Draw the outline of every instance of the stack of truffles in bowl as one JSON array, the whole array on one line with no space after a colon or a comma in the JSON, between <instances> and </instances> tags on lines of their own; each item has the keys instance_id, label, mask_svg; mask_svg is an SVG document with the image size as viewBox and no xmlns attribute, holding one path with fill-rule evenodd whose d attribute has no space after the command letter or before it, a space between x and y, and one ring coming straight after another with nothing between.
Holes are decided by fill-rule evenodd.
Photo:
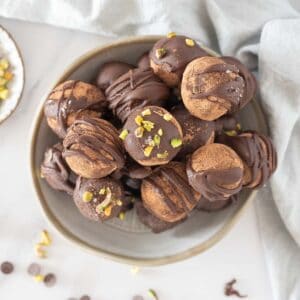
<instances>
[{"instance_id":1,"label":"stack of truffles in bowl","mask_svg":"<svg viewBox=\"0 0 300 300\"><path fill-rule=\"evenodd\" d=\"M252 100L256 92L256 81L250 71L239 61L232 57L215 57L210 55L192 39L171 33L155 43L150 52L141 56L136 66L117 61L108 62L101 66L97 78L91 83L71 79L58 85L49 95L44 106L44 112L49 126L61 140L46 151L41 167L42 176L52 188L65 192L72 196L75 204L82 215L90 220L101 222L117 217L123 219L127 210L134 208L141 222L157 233L170 229L185 221L194 209L212 212L224 209L238 199L238 195L242 189L252 189L262 187L276 169L276 153L269 137L252 130L243 131L238 121L238 112Z\"/></svg>"}]
</instances>

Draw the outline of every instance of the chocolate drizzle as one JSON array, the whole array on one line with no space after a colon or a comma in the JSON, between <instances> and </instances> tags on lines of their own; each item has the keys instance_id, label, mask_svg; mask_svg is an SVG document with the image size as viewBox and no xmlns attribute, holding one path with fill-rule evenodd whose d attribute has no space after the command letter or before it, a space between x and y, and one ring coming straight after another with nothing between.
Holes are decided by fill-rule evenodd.
<instances>
[{"instance_id":1,"label":"chocolate drizzle","mask_svg":"<svg viewBox=\"0 0 300 300\"><path fill-rule=\"evenodd\" d=\"M199 192L206 198L211 201L215 201L226 200L232 195L237 193L241 190L242 186L243 169L237 167L229 168L231 169L217 170L211 169L198 172L194 171L191 165L191 161L189 159L187 166L187 174L190 184ZM239 183L236 187L232 188L227 188L226 186L230 185Z\"/></svg>"},{"instance_id":2,"label":"chocolate drizzle","mask_svg":"<svg viewBox=\"0 0 300 300\"><path fill-rule=\"evenodd\" d=\"M168 87L155 75L151 69L144 70L140 69L134 69L129 71L117 79L106 89L105 93L109 102L109 107L118 118L123 122L127 119L129 115L134 109L151 105L164 106L165 101L169 96L170 92Z\"/></svg>"},{"instance_id":3,"label":"chocolate drizzle","mask_svg":"<svg viewBox=\"0 0 300 300\"><path fill-rule=\"evenodd\" d=\"M59 143L53 146L46 151L44 160L41 166L41 173L42 175L52 188L66 192L72 196L75 185L70 178L71 172L67 165L62 157L62 145Z\"/></svg>"},{"instance_id":4,"label":"chocolate drizzle","mask_svg":"<svg viewBox=\"0 0 300 300\"><path fill-rule=\"evenodd\" d=\"M124 156L122 144L118 136L117 130L108 122L102 119L84 117L81 119L75 120L70 129L63 143L64 147L63 157L75 156L79 156L91 162L100 161L106 164L111 164L113 161L116 165L116 168L121 168L124 164ZM92 150L96 158L93 158L81 148L86 147ZM74 149L73 145L77 145L76 149Z\"/></svg>"},{"instance_id":5,"label":"chocolate drizzle","mask_svg":"<svg viewBox=\"0 0 300 300\"><path fill-rule=\"evenodd\" d=\"M87 95L78 98L74 96L74 91L76 88L78 83L82 83L81 81L75 80L70 80L60 85L53 90L48 97L45 103L44 108L44 112L47 118L53 118L57 120L58 125L57 130L58 135L63 138L66 134L68 126L68 115L75 112L78 113L84 110L89 109L101 110L105 105L104 97L99 90L99 98L94 101L90 101L87 97ZM52 98L55 93L60 93L59 99ZM84 83L94 89L98 89L91 85ZM66 96L66 91L70 90L69 96Z\"/></svg>"}]
</instances>

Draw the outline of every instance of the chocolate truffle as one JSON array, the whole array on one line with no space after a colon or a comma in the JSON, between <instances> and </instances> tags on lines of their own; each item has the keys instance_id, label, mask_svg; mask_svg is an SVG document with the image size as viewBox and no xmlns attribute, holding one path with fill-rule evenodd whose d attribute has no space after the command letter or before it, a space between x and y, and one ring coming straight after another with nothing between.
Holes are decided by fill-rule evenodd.
<instances>
[{"instance_id":1,"label":"chocolate truffle","mask_svg":"<svg viewBox=\"0 0 300 300\"><path fill-rule=\"evenodd\" d=\"M245 131L238 135L234 136L225 136L223 140L226 144L232 148L241 158L244 164L244 171L243 186L250 188L255 188L263 186L276 169L277 163L277 155L272 142L269 137L255 131Z\"/></svg>"},{"instance_id":2,"label":"chocolate truffle","mask_svg":"<svg viewBox=\"0 0 300 300\"><path fill-rule=\"evenodd\" d=\"M111 218L118 216L122 209L123 204L124 200L124 191L122 186L120 182L112 179L108 177L99 179L89 179L78 177L75 188L73 197L76 205L82 215L91 220L96 221L104 221Z\"/></svg>"},{"instance_id":3,"label":"chocolate truffle","mask_svg":"<svg viewBox=\"0 0 300 300\"><path fill-rule=\"evenodd\" d=\"M196 207L198 210L208 212L212 212L221 210L229 206L232 202L232 201L231 197L225 200L223 200L211 201L202 196Z\"/></svg>"},{"instance_id":4,"label":"chocolate truffle","mask_svg":"<svg viewBox=\"0 0 300 300\"><path fill-rule=\"evenodd\" d=\"M170 93L169 88L155 75L151 69L146 70L138 69L133 69L124 74L112 83L105 91L106 96L109 103L109 107L118 118L123 122L125 122L129 115L134 109L152 105L163 106L168 98Z\"/></svg>"},{"instance_id":5,"label":"chocolate truffle","mask_svg":"<svg viewBox=\"0 0 300 300\"><path fill-rule=\"evenodd\" d=\"M150 63L149 52L147 52L143 54L138 60L137 64L138 68L143 69L145 70L150 68Z\"/></svg>"},{"instance_id":6,"label":"chocolate truffle","mask_svg":"<svg viewBox=\"0 0 300 300\"><path fill-rule=\"evenodd\" d=\"M189 62L198 57L207 56L207 52L202 49L195 41L185 36L177 35L173 33L169 33L167 37L163 38L156 42L152 49L150 53L150 64L153 70L168 86L173 87L178 86L185 68Z\"/></svg>"},{"instance_id":7,"label":"chocolate truffle","mask_svg":"<svg viewBox=\"0 0 300 300\"><path fill-rule=\"evenodd\" d=\"M148 177L143 180L141 188L141 193L144 206L151 214L164 221L169 222L175 222L186 218L190 211L195 207L201 196L200 194L193 190L191 186L189 185L185 169L185 164L173 161L166 165L158 168Z\"/></svg>"},{"instance_id":8,"label":"chocolate truffle","mask_svg":"<svg viewBox=\"0 0 300 300\"><path fill-rule=\"evenodd\" d=\"M107 105L104 95L96 86L81 81L69 80L58 85L49 95L44 106L44 111L49 127L61 138L65 137L68 127L73 123L75 119L84 116L92 116L97 117L101 115Z\"/></svg>"},{"instance_id":9,"label":"chocolate truffle","mask_svg":"<svg viewBox=\"0 0 300 300\"><path fill-rule=\"evenodd\" d=\"M136 209L137 215L141 223L142 223L151 229L153 233L160 233L162 232L170 229L183 222L181 220L177 222L168 222L161 220L155 216L148 212L141 201L136 201L134 205Z\"/></svg>"},{"instance_id":10,"label":"chocolate truffle","mask_svg":"<svg viewBox=\"0 0 300 300\"><path fill-rule=\"evenodd\" d=\"M124 152L122 142L119 138L117 130L108 121L101 119L84 117L83 119L75 120L69 129L63 143L64 149L63 156L71 169L77 174L83 177L90 178L100 178L108 175L117 170L121 169L124 165Z\"/></svg>"},{"instance_id":11,"label":"chocolate truffle","mask_svg":"<svg viewBox=\"0 0 300 300\"><path fill-rule=\"evenodd\" d=\"M255 80L252 74L240 63L235 63L235 60L221 57L207 57L194 59L185 69L181 86L181 93L184 105L189 111L194 116L204 120L211 121L216 119L228 113L234 113L240 109L253 98L256 89Z\"/></svg>"},{"instance_id":12,"label":"chocolate truffle","mask_svg":"<svg viewBox=\"0 0 300 300\"><path fill-rule=\"evenodd\" d=\"M109 62L102 65L100 69L96 80L97 86L103 90L104 91L117 79L122 75L128 72L129 70L134 68L135 67L131 65L123 62L113 61L114 62Z\"/></svg>"},{"instance_id":13,"label":"chocolate truffle","mask_svg":"<svg viewBox=\"0 0 300 300\"><path fill-rule=\"evenodd\" d=\"M239 156L232 149L225 145L216 143L212 143L201 147L194 152L189 159L187 166L187 173L189 182L192 187L210 201L225 200L240 191L242 186L243 172L243 163Z\"/></svg>"},{"instance_id":14,"label":"chocolate truffle","mask_svg":"<svg viewBox=\"0 0 300 300\"><path fill-rule=\"evenodd\" d=\"M184 158L189 154L193 152L201 146L214 142L215 132L215 122L207 121L196 118L189 113L184 107L180 106L171 111L174 116L177 120L181 126L183 133L183 145L177 157Z\"/></svg>"},{"instance_id":15,"label":"chocolate truffle","mask_svg":"<svg viewBox=\"0 0 300 300\"><path fill-rule=\"evenodd\" d=\"M44 159L41 165L41 177L44 178L47 182L53 189L66 192L70 195L73 195L73 192L75 185L73 178L72 178L70 169L62 157L62 153L63 147L61 143L58 143L53 146L47 149L44 156Z\"/></svg>"},{"instance_id":16,"label":"chocolate truffle","mask_svg":"<svg viewBox=\"0 0 300 300\"><path fill-rule=\"evenodd\" d=\"M167 111L161 107L153 106L148 106L146 107L137 109L132 112L126 122L120 136L124 141L124 146L131 157L140 164L144 166L150 166L166 164L167 163L174 158L181 148L183 136L181 127L175 118Z\"/></svg>"}]
</instances>

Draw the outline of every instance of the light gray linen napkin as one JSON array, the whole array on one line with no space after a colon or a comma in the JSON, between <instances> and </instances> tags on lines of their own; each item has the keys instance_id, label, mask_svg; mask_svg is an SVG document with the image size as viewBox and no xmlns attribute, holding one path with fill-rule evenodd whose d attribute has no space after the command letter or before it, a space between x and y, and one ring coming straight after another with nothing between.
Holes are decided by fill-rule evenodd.
<instances>
[{"instance_id":1,"label":"light gray linen napkin","mask_svg":"<svg viewBox=\"0 0 300 300\"><path fill-rule=\"evenodd\" d=\"M299 120L300 112L300 4L298 0L285 1L279 0L242 0L238 1L210 0L172 0L101 0L2 0L0 6L1 16L48 24L85 31L102 35L118 37L131 35L162 34L173 31L191 36L225 55L232 55L239 58L253 70L258 72L262 104L268 117L271 134L278 152L278 169L270 181L270 185L259 192L256 204L267 263L274 293L274 300L300 300L300 124Z\"/></svg>"}]
</instances>

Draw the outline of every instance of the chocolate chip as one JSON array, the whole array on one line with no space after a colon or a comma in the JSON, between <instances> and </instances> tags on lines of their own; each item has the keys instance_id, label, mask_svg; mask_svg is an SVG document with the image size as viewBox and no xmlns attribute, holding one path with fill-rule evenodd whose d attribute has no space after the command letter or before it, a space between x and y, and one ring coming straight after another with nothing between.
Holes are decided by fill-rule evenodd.
<instances>
[{"instance_id":1,"label":"chocolate chip","mask_svg":"<svg viewBox=\"0 0 300 300\"><path fill-rule=\"evenodd\" d=\"M13 272L14 268L13 264L10 262L7 261L2 263L0 269L1 267L1 272L4 274L9 274Z\"/></svg>"},{"instance_id":2,"label":"chocolate chip","mask_svg":"<svg viewBox=\"0 0 300 300\"><path fill-rule=\"evenodd\" d=\"M51 287L55 285L56 281L56 276L54 274L50 273L48 274L44 277L44 282L47 287Z\"/></svg>"},{"instance_id":3,"label":"chocolate chip","mask_svg":"<svg viewBox=\"0 0 300 300\"><path fill-rule=\"evenodd\" d=\"M136 295L131 299L134 300L144 300L144 297L140 295Z\"/></svg>"},{"instance_id":4,"label":"chocolate chip","mask_svg":"<svg viewBox=\"0 0 300 300\"><path fill-rule=\"evenodd\" d=\"M90 300L91 299L88 295L84 295L78 300Z\"/></svg>"},{"instance_id":5,"label":"chocolate chip","mask_svg":"<svg viewBox=\"0 0 300 300\"><path fill-rule=\"evenodd\" d=\"M41 267L40 265L36 263L33 263L29 265L27 269L28 274L32 276L35 276L41 274Z\"/></svg>"}]
</instances>

